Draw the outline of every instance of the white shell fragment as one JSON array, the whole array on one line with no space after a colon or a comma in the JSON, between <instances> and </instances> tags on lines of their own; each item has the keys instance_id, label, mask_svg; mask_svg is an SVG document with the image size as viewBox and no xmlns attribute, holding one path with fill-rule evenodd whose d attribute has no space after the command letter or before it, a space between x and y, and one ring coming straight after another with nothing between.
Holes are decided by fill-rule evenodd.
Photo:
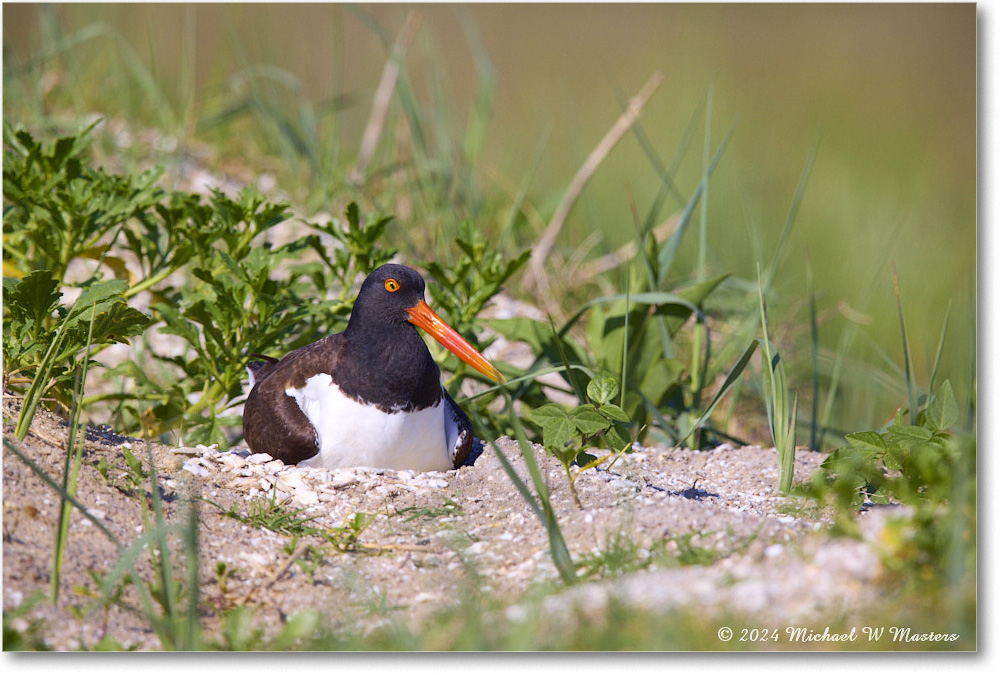
<instances>
[{"instance_id":1,"label":"white shell fragment","mask_svg":"<svg viewBox=\"0 0 1000 675\"><path fill-rule=\"evenodd\" d=\"M261 494L290 500L293 506L306 507L341 500L344 489L355 486L381 494L390 495L408 492L414 493L448 488L447 472L435 471L421 473L410 470L395 471L363 467L335 469L288 465L266 453L253 454L244 449L236 448L228 452L219 451L216 446L200 446L172 448L172 452L184 459L182 469L201 478L210 479L245 493L249 499Z\"/></svg>"}]
</instances>

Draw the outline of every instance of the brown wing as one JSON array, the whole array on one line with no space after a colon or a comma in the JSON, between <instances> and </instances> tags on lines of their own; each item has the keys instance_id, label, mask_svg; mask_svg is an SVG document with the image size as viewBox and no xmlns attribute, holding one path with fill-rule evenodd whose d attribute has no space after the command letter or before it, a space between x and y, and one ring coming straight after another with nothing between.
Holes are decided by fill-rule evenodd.
<instances>
[{"instance_id":1,"label":"brown wing","mask_svg":"<svg viewBox=\"0 0 1000 675\"><path fill-rule=\"evenodd\" d=\"M268 375L281 360L261 354L250 354L251 357L263 359L265 361L252 361L247 364L247 369L251 379L251 383L265 379Z\"/></svg>"},{"instance_id":2,"label":"brown wing","mask_svg":"<svg viewBox=\"0 0 1000 675\"><path fill-rule=\"evenodd\" d=\"M319 453L319 445L316 430L294 400L285 393L289 387L301 388L308 377L322 372L331 373L341 349L342 334L328 337L289 353L279 361L264 363L254 369L255 384L244 406L243 425L245 441L254 453L266 453L288 464L295 464Z\"/></svg>"}]
</instances>

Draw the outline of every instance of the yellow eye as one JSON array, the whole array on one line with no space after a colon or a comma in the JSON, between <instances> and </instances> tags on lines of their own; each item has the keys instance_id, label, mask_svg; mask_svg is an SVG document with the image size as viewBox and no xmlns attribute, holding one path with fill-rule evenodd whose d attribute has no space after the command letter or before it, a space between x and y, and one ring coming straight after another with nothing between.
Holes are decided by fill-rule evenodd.
<instances>
[{"instance_id":1,"label":"yellow eye","mask_svg":"<svg viewBox=\"0 0 1000 675\"><path fill-rule=\"evenodd\" d=\"M384 287L387 291L391 292L395 292L399 290L400 286L397 280L390 278L384 282Z\"/></svg>"}]
</instances>

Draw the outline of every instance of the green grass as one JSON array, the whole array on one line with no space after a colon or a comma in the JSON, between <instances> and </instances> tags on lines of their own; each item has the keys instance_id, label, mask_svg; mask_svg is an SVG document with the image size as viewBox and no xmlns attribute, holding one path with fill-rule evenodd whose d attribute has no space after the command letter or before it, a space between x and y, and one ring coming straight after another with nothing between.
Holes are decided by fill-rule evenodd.
<instances>
[{"instance_id":1,"label":"green grass","mask_svg":"<svg viewBox=\"0 0 1000 675\"><path fill-rule=\"evenodd\" d=\"M860 496L915 503L915 532L890 553L890 566L904 582L929 578L954 594L953 613L966 622L969 554L975 556L975 147L974 12L966 8L574 8L430 7L404 21L411 8L5 7L4 112L4 390L26 397L16 434L23 437L37 404L51 405L81 421L110 419L123 432L153 431L188 443L237 441L243 368L249 351L283 352L343 327L358 276L397 253L427 270L437 311L483 349L482 325L530 344L535 361L525 373L501 362L509 389L481 386L465 401L482 434L549 440L571 480L599 443L612 452L633 439L704 446L770 427L788 491L796 432L808 431L813 450L865 446L810 486L816 503L836 503L842 529L849 530ZM497 602L461 607L484 614L469 631L456 631L462 612L444 613L418 634L398 626L374 634L322 633L315 613L304 613L267 641L242 609L226 616L220 648L718 648L714 620L680 615L634 617L612 603L604 618L551 634L535 623L507 623ZM670 52L666 83L576 196L545 269L548 294L538 294L524 271L528 253L566 198L571 177L622 111L634 87L662 65L641 36L658 25L656 49ZM126 545L101 599L109 603L123 578L149 590L142 610L166 647L200 646L194 578L142 580L131 570L142 544L170 554L157 504L150 535ZM528 485L509 475L546 530L562 584L575 584L580 569L627 570L641 563L626 543L612 542L592 559L571 558L536 466ZM266 173L283 194L195 194L183 184L190 164L251 183ZM263 501L232 517L291 536L321 536L300 513ZM500 290L540 307L549 320L481 320L481 312ZM493 26L545 20L552 35L513 53L498 47ZM557 407L535 379L542 372L559 372L576 407ZM842 50L861 25L880 27L880 51ZM130 341L137 348L124 364L105 370L97 361L111 344ZM765 20L774 38L752 47L737 39L751 21ZM560 41L591 46L562 70L550 49ZM269 244L273 229L295 218L304 236L288 245ZM471 375L445 353L438 353L452 393ZM186 346L182 356L157 353L151 330L175 336ZM395 85L384 109L372 103L378 81L395 68ZM617 381L620 395L592 395L587 385L607 376ZM757 345L764 346L763 378L747 377ZM357 544L363 518L330 537ZM379 131L364 159L357 142L366 126ZM901 442L899 407L920 436ZM181 551L196 574L197 544L189 535ZM77 506L68 470L61 514ZM132 490L150 478L139 465L125 482ZM679 539L693 562L712 559ZM563 108L550 96L561 72ZM448 506L405 516L444 517ZM220 41L200 44L207 25ZM79 465L71 440L65 465ZM511 413L516 399L529 427ZM870 77L841 82L845 71ZM248 26L262 39L245 42Z\"/></svg>"},{"instance_id":2,"label":"green grass","mask_svg":"<svg viewBox=\"0 0 1000 675\"><path fill-rule=\"evenodd\" d=\"M277 534L291 537L296 541L301 537L316 537L343 551L365 550L360 540L362 534L373 521L374 516L362 513L354 513L341 528L331 528L317 527L312 521L324 514L309 516L304 515L308 508L291 509L288 504L289 499L279 501L276 489L271 489L270 496L262 494L251 500L249 507L245 512L236 505L226 508L208 499L203 500L219 509L222 514L250 527L266 529Z\"/></svg>"}]
</instances>

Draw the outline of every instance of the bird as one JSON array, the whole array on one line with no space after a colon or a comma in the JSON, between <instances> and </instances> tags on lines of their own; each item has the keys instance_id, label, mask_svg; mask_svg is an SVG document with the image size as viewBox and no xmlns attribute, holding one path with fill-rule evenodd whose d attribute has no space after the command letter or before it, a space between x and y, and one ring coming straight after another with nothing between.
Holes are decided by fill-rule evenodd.
<instances>
[{"instance_id":1,"label":"bird","mask_svg":"<svg viewBox=\"0 0 1000 675\"><path fill-rule=\"evenodd\" d=\"M442 385L440 370L416 327L422 328L462 360L499 384L506 380L496 367L432 310L424 299L425 283L420 274L408 266L390 263L373 270L361 284L346 329L288 353L281 359L265 356L248 364L250 391L244 406L243 422L244 440L253 453L266 453L286 464L330 468L367 467L398 470L443 471L463 466L474 442L471 421Z\"/></svg>"}]
</instances>

